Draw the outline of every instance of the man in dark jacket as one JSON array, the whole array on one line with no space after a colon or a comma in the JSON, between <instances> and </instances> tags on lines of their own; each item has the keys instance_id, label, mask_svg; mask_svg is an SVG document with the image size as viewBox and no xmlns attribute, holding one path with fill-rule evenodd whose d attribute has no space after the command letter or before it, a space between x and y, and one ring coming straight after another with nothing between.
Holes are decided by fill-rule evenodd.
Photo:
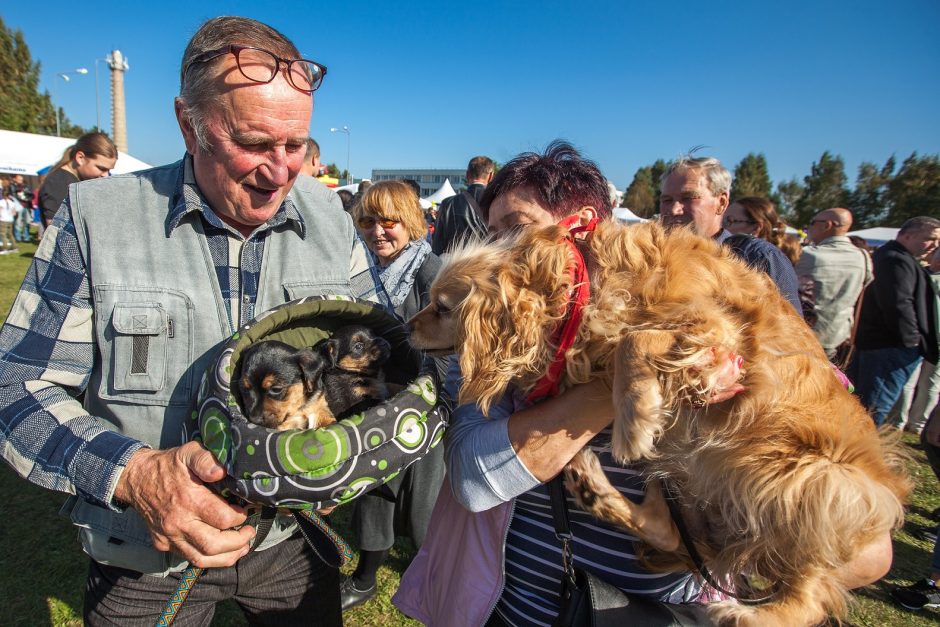
<instances>
[{"instance_id":1,"label":"man in dark jacket","mask_svg":"<svg viewBox=\"0 0 940 627\"><path fill-rule=\"evenodd\" d=\"M485 188L494 176L495 164L490 158L484 156L476 156L469 162L466 174L468 186L467 190L444 200L439 211L432 242L432 250L436 255L440 255L457 242L472 238L484 238L487 233L487 226L480 213L479 203Z\"/></svg>"},{"instance_id":2,"label":"man in dark jacket","mask_svg":"<svg viewBox=\"0 0 940 627\"><path fill-rule=\"evenodd\" d=\"M879 248L874 254L874 281L865 289L856 340L856 362L851 370L856 377L856 393L871 414L876 425L881 425L898 398L905 384L922 359L934 364L938 361L937 314L929 278L920 261L927 258L940 244L940 219L922 216L909 219L903 224L894 240Z\"/></svg>"}]
</instances>

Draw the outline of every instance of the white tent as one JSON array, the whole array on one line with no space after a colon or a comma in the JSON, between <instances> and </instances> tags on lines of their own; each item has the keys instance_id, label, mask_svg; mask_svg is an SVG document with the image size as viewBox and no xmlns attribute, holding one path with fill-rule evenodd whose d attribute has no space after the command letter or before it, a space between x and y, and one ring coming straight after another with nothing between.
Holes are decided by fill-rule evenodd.
<instances>
[{"instance_id":1,"label":"white tent","mask_svg":"<svg viewBox=\"0 0 940 627\"><path fill-rule=\"evenodd\" d=\"M438 190L424 199L430 203L439 204L446 198L457 195L451 184L448 177Z\"/></svg>"},{"instance_id":2,"label":"white tent","mask_svg":"<svg viewBox=\"0 0 940 627\"><path fill-rule=\"evenodd\" d=\"M895 239L899 229L887 227L876 227L849 232L848 235L853 235L863 238L871 246L879 246L884 244L891 240Z\"/></svg>"},{"instance_id":3,"label":"white tent","mask_svg":"<svg viewBox=\"0 0 940 627\"><path fill-rule=\"evenodd\" d=\"M645 222L649 220L640 217L633 213L630 209L623 207L615 207L613 210L613 217L619 221L630 224L633 223Z\"/></svg>"},{"instance_id":4,"label":"white tent","mask_svg":"<svg viewBox=\"0 0 940 627\"><path fill-rule=\"evenodd\" d=\"M74 144L74 139L17 132L0 129L0 173L35 175L41 170L58 162L67 148ZM122 174L149 168L152 166L120 151L113 174Z\"/></svg>"}]
</instances>

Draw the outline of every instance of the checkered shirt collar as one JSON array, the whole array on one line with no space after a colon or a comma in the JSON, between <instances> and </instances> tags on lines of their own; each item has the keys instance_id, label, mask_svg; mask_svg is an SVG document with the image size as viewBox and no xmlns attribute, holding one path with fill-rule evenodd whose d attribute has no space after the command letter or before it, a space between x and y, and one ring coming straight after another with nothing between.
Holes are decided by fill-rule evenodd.
<instances>
[{"instance_id":1,"label":"checkered shirt collar","mask_svg":"<svg viewBox=\"0 0 940 627\"><path fill-rule=\"evenodd\" d=\"M182 161L182 182L181 187L174 199L174 205L167 219L167 236L182 222L185 216L196 213L201 213L205 221L214 226L228 231L234 234L238 234L235 229L221 220L208 204L196 184L193 168L192 156L187 152ZM306 226L303 218L288 194L274 216L265 223L264 230L271 229L286 223L296 230L302 239L306 237Z\"/></svg>"}]
</instances>

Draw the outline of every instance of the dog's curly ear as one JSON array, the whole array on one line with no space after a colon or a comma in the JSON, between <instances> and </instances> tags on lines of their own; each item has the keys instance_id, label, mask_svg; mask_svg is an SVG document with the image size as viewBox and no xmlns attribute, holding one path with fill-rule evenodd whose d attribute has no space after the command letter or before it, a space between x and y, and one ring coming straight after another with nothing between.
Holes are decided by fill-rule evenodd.
<instances>
[{"instance_id":1,"label":"dog's curly ear","mask_svg":"<svg viewBox=\"0 0 940 627\"><path fill-rule=\"evenodd\" d=\"M308 395L319 389L323 372L329 364L324 356L312 350L299 350L296 356L297 364L300 370L303 380L304 390Z\"/></svg>"},{"instance_id":2,"label":"dog's curly ear","mask_svg":"<svg viewBox=\"0 0 940 627\"><path fill-rule=\"evenodd\" d=\"M551 341L551 334L565 315L570 283L568 272L571 260L567 245L561 242L562 231L556 228L526 230L508 251L504 251L484 270L474 272L473 288L461 307L462 324L457 325L464 337L459 337L461 371L464 376L460 402L476 402L485 415L491 405L505 390L511 382L529 386L543 374L554 350Z\"/></svg>"}]
</instances>

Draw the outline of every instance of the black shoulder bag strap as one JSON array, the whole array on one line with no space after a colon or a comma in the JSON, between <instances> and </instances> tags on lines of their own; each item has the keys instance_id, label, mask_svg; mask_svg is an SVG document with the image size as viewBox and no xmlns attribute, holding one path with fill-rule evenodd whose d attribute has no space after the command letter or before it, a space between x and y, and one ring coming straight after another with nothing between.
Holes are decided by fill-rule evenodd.
<instances>
[{"instance_id":1,"label":"black shoulder bag strap","mask_svg":"<svg viewBox=\"0 0 940 627\"><path fill-rule=\"evenodd\" d=\"M771 590L770 594L757 598L744 598L726 589L718 583L707 568L690 535L682 517L677 500L666 481L662 481L662 490L672 518L677 528L682 542L690 556L697 571L712 588L746 605L757 605L769 602L776 596L776 590Z\"/></svg>"}]
</instances>

